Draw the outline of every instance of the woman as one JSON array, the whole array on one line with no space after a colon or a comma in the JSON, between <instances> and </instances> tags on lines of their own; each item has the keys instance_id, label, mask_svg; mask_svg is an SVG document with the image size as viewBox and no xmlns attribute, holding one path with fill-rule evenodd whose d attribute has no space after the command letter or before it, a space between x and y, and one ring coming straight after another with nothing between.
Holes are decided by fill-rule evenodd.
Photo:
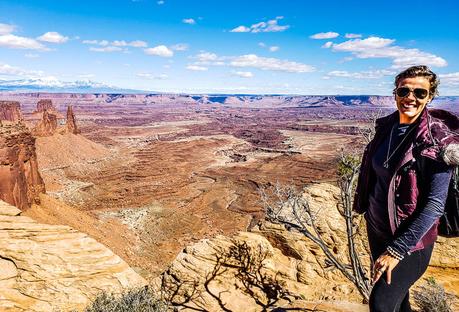
<instances>
[{"instance_id":1,"label":"woman","mask_svg":"<svg viewBox=\"0 0 459 312\"><path fill-rule=\"evenodd\" d=\"M449 129L452 124L455 130L459 124L459 118L445 111L439 110L428 110L427 106L438 93L438 77L426 66L413 66L398 74L395 80L394 94L398 111L377 121L375 137L366 148L363 157L353 210L366 215L368 236L373 263L373 287L370 299L370 311L412 311L409 302L409 289L424 273L429 263L437 233L438 220L443 212L451 176L451 163L445 161L444 156L455 152L459 137Z\"/></svg>"}]
</instances>

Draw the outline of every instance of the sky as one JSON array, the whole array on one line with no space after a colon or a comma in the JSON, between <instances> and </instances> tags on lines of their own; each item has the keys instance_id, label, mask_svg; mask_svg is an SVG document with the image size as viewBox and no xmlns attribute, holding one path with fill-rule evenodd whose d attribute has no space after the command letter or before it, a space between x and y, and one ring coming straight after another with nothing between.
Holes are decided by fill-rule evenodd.
<instances>
[{"instance_id":1,"label":"sky","mask_svg":"<svg viewBox=\"0 0 459 312\"><path fill-rule=\"evenodd\" d=\"M322 95L348 94L391 95L394 76L409 65L428 64L440 77L440 95L459 95L459 3L453 0L441 1L323 1L289 0L280 1L198 0L115 0L108 1L40 0L0 1L0 81L30 79L53 85L62 82L91 81L127 89L181 93L295 94Z\"/></svg>"}]
</instances>

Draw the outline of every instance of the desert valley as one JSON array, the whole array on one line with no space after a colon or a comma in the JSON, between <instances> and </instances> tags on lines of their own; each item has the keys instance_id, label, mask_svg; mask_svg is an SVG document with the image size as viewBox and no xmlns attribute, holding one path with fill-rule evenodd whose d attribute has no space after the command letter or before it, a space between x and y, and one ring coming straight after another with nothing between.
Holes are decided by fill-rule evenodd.
<instances>
[{"instance_id":1,"label":"desert valley","mask_svg":"<svg viewBox=\"0 0 459 312\"><path fill-rule=\"evenodd\" d=\"M330 266L320 248L300 234L266 221L259 189L279 184L305 188L305 195L313 206L323 210L320 231L337 256L345 259L346 248L345 225L338 212L337 161L341 151L362 151L364 142L361 133L371 125L371 116L388 114L394 110L393 97L373 96L336 96L128 94L20 93L0 93L1 136L0 141L0 199L22 211L8 213L1 209L0 234L5 242L17 235L8 218L20 218L24 224L34 221L58 237L82 232L92 247L101 242L110 253L110 261L121 261L116 270L118 288L107 288L114 290L149 284L161 291L161 284L174 279L178 285L191 284L200 291L199 296L187 293L180 286L165 296L177 304L203 310L261 311L259 302L250 298L265 295L249 293L236 281L238 274L225 269L209 284L205 279L219 263L213 256L232 246L265 246L266 269L279 279L283 294L277 303L286 307L310 309L317 306L320 311L366 311L359 292L339 271ZM32 277L23 274L34 269L22 265L28 261L33 268L33 259L25 260L27 245L3 242L0 260L13 262L18 272L9 275L0 271L0 285L11 288L8 296L0 299L0 309L39 311L52 307L67 309L81 309L111 282L109 277L91 290L80 288L80 298L67 301L57 293L44 298L37 287L32 295L28 292L34 279L46 279L46 264L51 272L61 269L51 268L55 258L43 256L42 272ZM459 240L441 238L426 276L433 277L457 296L459 292L459 263L455 251L459 246ZM53 251L56 259L72 255L83 260L63 266L84 266L84 257L72 243L64 243ZM458 112L459 97L439 97L433 106ZM78 279L78 270L68 269L59 278ZM46 293L58 292L62 283L41 286ZM370 259L362 241L360 252L368 268ZM113 267L102 267L97 274L107 274ZM70 289L62 292L69 298L78 291ZM80 270L89 277L91 267ZM23 227L20 232L37 231ZM43 302L37 303L33 296L39 296ZM71 244L75 250L65 251ZM98 245L91 250L103 250Z\"/></svg>"}]
</instances>

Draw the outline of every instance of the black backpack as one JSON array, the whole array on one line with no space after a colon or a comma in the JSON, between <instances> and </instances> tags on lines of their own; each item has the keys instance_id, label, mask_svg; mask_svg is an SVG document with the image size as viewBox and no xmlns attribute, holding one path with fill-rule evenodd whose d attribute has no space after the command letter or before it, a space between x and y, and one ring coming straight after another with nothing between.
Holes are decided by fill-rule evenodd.
<instances>
[{"instance_id":1,"label":"black backpack","mask_svg":"<svg viewBox=\"0 0 459 312\"><path fill-rule=\"evenodd\" d=\"M438 230L438 234L445 237L459 237L459 167L455 166L453 170L452 177L450 181L448 192L448 196L445 205L445 210L443 215L440 219Z\"/></svg>"},{"instance_id":2,"label":"black backpack","mask_svg":"<svg viewBox=\"0 0 459 312\"><path fill-rule=\"evenodd\" d=\"M455 237L459 237L459 167L454 165L451 179L449 185L447 199L445 203L444 213L440 218L438 228L438 235L449 238ZM417 162L417 168L418 172L425 172L421 169L425 168L426 165L423 157L419 157ZM422 174L418 174L419 181L422 181Z\"/></svg>"}]
</instances>

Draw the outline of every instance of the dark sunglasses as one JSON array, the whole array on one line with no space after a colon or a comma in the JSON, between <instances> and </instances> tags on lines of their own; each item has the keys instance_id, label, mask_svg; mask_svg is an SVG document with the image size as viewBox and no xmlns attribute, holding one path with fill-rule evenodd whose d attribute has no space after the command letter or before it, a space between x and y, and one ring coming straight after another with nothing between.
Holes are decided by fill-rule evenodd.
<instances>
[{"instance_id":1,"label":"dark sunglasses","mask_svg":"<svg viewBox=\"0 0 459 312\"><path fill-rule=\"evenodd\" d=\"M430 91L425 89L419 88L411 89L407 87L400 87L395 90L396 95L403 98L403 97L407 97L410 93L410 92L414 92L413 93L416 98L421 100L426 98L428 96L429 92Z\"/></svg>"}]
</instances>

